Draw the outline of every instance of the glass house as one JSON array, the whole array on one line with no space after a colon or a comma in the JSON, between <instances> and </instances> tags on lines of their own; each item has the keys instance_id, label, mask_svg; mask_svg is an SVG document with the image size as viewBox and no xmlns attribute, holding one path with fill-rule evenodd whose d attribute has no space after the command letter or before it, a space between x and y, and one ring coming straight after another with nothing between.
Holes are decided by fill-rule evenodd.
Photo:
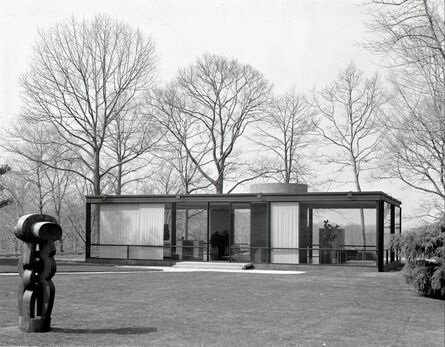
<instances>
[{"instance_id":1,"label":"glass house","mask_svg":"<svg viewBox=\"0 0 445 347\"><path fill-rule=\"evenodd\" d=\"M187 195L170 195L86 196L86 262L110 262L124 264L171 265L181 261L194 261L205 262L212 261L263 264L297 264L360 266L374 266L379 271L384 271L399 264L399 255L390 248L391 236L401 232L401 201L379 191L361 192L326 192L217 194Z\"/></svg>"}]
</instances>

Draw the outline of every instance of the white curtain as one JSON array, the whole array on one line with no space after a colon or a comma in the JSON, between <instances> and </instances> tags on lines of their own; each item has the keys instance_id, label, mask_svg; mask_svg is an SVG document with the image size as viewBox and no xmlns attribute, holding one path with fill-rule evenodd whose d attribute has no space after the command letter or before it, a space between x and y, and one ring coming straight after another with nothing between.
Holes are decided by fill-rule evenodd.
<instances>
[{"instance_id":1,"label":"white curtain","mask_svg":"<svg viewBox=\"0 0 445 347\"><path fill-rule=\"evenodd\" d=\"M102 204L100 207L100 244L163 246L164 220L164 204ZM131 259L163 259L163 247L130 247L130 253L129 255ZM99 250L99 257L104 258L126 258L127 247L112 247L102 246Z\"/></svg>"},{"instance_id":2,"label":"white curtain","mask_svg":"<svg viewBox=\"0 0 445 347\"><path fill-rule=\"evenodd\" d=\"M271 203L271 248L298 248L299 218L299 204L294 202L281 202L277 203ZM271 250L271 263L297 263L299 262L297 250Z\"/></svg>"}]
</instances>

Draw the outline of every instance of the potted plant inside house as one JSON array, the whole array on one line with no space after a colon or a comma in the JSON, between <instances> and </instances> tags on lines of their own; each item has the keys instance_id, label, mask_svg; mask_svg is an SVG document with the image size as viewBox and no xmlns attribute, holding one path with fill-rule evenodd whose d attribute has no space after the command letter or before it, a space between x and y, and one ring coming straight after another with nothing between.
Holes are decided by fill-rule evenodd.
<instances>
[{"instance_id":1,"label":"potted plant inside house","mask_svg":"<svg viewBox=\"0 0 445 347\"><path fill-rule=\"evenodd\" d=\"M345 261L344 254L339 250L344 248L345 242L345 230L341 228L337 224L333 223L329 223L329 220L324 220L323 228L319 228L319 236L320 258L320 263L325 264L331 264L342 263Z\"/></svg>"},{"instance_id":2,"label":"potted plant inside house","mask_svg":"<svg viewBox=\"0 0 445 347\"><path fill-rule=\"evenodd\" d=\"M210 240L211 247L216 248L217 250L217 255L216 259L220 260L221 259L225 256L226 249L229 245L229 235L228 231L225 230L221 232L217 231L212 234Z\"/></svg>"}]
</instances>

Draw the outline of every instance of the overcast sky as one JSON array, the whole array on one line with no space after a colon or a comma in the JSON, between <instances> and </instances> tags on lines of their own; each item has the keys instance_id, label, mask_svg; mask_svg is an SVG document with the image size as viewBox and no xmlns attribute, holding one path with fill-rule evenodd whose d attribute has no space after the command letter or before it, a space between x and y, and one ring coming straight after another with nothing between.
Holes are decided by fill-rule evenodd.
<instances>
[{"instance_id":1,"label":"overcast sky","mask_svg":"<svg viewBox=\"0 0 445 347\"><path fill-rule=\"evenodd\" d=\"M362 69L373 70L372 56L357 45L366 35L364 22L366 17L360 0L291 0L287 1L273 0L188 0L98 1L94 0L82 1L1 1L0 20L0 73L1 79L0 102L0 115L3 119L12 117L18 112L20 104L18 82L18 76L27 69L28 59L39 28L46 28L71 16L90 17L102 12L121 19L134 27L138 27L154 40L159 61L159 74L162 81L173 77L178 68L190 63L198 56L206 52L226 55L252 65L264 73L278 91L294 86L298 90L304 92L316 86L323 86L334 78L338 71L352 60Z\"/></svg>"},{"instance_id":2,"label":"overcast sky","mask_svg":"<svg viewBox=\"0 0 445 347\"><path fill-rule=\"evenodd\" d=\"M44 29L73 15L86 18L103 13L119 18L153 38L159 62L158 67L160 80L166 81L173 77L179 67L187 65L205 52L220 54L236 58L241 62L250 64L262 72L273 84L277 93L294 86L300 92L308 92L315 87L322 87L334 79L340 69L344 68L350 61L354 61L359 68L370 73L378 69L378 59L358 45L370 36L366 30L367 13L362 0L125 0L91 0L61 1L12 0L0 2L0 126L7 126L20 110L20 103L18 78L27 68L29 56L39 28ZM400 199L411 196L411 192L402 190L398 185L380 184L376 187L365 183L365 188L385 191ZM416 202L404 201L405 211L412 213Z\"/></svg>"}]
</instances>

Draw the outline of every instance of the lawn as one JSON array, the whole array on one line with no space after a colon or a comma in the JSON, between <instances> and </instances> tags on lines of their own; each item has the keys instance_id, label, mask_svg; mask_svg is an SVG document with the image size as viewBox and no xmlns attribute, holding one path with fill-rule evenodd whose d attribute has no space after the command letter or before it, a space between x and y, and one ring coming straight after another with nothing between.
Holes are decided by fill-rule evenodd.
<instances>
[{"instance_id":1,"label":"lawn","mask_svg":"<svg viewBox=\"0 0 445 347\"><path fill-rule=\"evenodd\" d=\"M17 276L0 276L0 345L139 345L162 346L444 346L444 302L420 296L403 282L399 272L377 273L373 268L307 267L304 274L290 275L208 272L149 272L92 274L88 273L57 273L54 278L56 297L52 320L52 331L47 333L21 333L17 327L16 286Z\"/></svg>"}]
</instances>

